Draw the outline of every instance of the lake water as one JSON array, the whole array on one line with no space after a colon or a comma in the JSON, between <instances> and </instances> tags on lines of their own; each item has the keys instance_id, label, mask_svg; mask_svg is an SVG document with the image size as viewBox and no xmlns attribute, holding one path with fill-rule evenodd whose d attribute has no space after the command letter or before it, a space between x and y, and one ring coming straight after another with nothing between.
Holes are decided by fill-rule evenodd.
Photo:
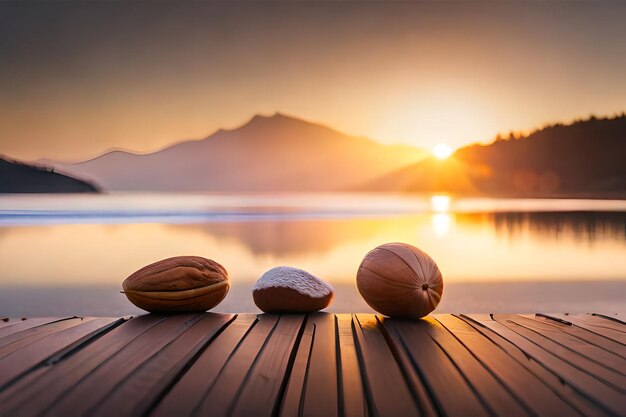
<instances>
[{"instance_id":1,"label":"lake water","mask_svg":"<svg viewBox=\"0 0 626 417\"><path fill-rule=\"evenodd\" d=\"M221 262L229 272L233 289L216 311L257 312L249 292L255 280L266 270L279 264L301 267L329 281L337 291L329 312L371 311L358 294L354 283L356 270L363 256L373 247L386 242L401 241L415 245L433 256L442 271L446 287L438 312L624 312L626 302L626 201L606 200L457 199L446 196L413 196L360 194L232 195L224 194L115 194L107 195L24 195L0 196L0 316L28 316L77 314L108 315L134 314L139 311L119 293L121 281L132 272L159 259L180 255L200 255Z\"/></svg>"}]
</instances>

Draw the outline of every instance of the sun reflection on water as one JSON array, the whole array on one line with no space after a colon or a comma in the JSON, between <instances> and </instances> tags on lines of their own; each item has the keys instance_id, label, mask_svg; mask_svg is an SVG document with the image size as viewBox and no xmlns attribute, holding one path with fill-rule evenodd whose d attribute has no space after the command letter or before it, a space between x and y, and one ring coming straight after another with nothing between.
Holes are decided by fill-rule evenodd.
<instances>
[{"instance_id":1,"label":"sun reflection on water","mask_svg":"<svg viewBox=\"0 0 626 417\"><path fill-rule=\"evenodd\" d=\"M446 195L433 195L431 198L431 210L436 213L445 213L449 211L450 207L450 197Z\"/></svg>"},{"instance_id":2,"label":"sun reflection on water","mask_svg":"<svg viewBox=\"0 0 626 417\"><path fill-rule=\"evenodd\" d=\"M451 228L452 224L452 215L445 213L438 213L432 215L431 219L433 230L436 236L443 237L448 234Z\"/></svg>"}]
</instances>

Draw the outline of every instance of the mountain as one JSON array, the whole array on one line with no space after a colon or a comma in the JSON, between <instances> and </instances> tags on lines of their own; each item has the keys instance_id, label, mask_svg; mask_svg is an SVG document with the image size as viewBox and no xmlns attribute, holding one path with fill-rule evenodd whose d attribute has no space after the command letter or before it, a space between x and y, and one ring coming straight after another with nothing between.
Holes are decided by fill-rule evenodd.
<instances>
[{"instance_id":1,"label":"mountain","mask_svg":"<svg viewBox=\"0 0 626 417\"><path fill-rule=\"evenodd\" d=\"M91 160L75 164L49 163L68 172L97 181L104 188L110 190L192 191L333 191L347 190L423 158L424 152L411 146L387 146L362 137L349 136L326 127L277 113L272 116L255 116L248 123L234 130L221 130L202 140L182 142L156 152L142 155L123 151L113 151Z\"/></svg>"},{"instance_id":2,"label":"mountain","mask_svg":"<svg viewBox=\"0 0 626 417\"><path fill-rule=\"evenodd\" d=\"M88 193L98 192L98 189L93 184L79 180L75 178L55 172L51 169L27 164L6 158L0 156L0 193Z\"/></svg>"},{"instance_id":3,"label":"mountain","mask_svg":"<svg viewBox=\"0 0 626 417\"><path fill-rule=\"evenodd\" d=\"M489 145L471 145L457 150L449 160L439 161L429 158L381 177L364 187L368 189L391 191L430 192L446 192L462 194L506 196L626 196L626 116L622 115L611 118L580 120L568 125L558 124L547 126L528 135L516 138L511 134L508 139L499 138Z\"/></svg>"}]
</instances>

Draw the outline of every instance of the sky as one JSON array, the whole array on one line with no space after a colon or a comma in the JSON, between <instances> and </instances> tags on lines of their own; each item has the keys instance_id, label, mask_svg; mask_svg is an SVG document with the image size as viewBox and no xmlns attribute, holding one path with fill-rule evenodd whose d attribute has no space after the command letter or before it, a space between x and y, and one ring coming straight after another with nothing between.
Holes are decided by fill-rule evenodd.
<instances>
[{"instance_id":1,"label":"sky","mask_svg":"<svg viewBox=\"0 0 626 417\"><path fill-rule=\"evenodd\" d=\"M529 130L550 122L567 121L592 114L609 115L626 110L626 2L576 2L562 1L512 2L299 2L64 2L0 2L0 153L29 161L44 157L67 161L87 159L115 147L146 153L182 140L203 138L220 128L236 128L256 114L286 113L330 126L346 133L367 136L385 143L406 143L428 148L442 142L454 147L491 140L498 132Z\"/></svg>"}]
</instances>

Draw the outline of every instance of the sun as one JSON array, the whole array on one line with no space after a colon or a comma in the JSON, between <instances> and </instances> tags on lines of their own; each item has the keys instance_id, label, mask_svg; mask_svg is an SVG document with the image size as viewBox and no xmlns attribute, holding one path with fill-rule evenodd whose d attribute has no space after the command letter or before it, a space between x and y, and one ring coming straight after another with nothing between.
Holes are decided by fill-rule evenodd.
<instances>
[{"instance_id":1,"label":"sun","mask_svg":"<svg viewBox=\"0 0 626 417\"><path fill-rule=\"evenodd\" d=\"M439 143L432 148L432 154L437 158L441 160L447 159L452 153L453 152L452 148L448 145L447 144Z\"/></svg>"}]
</instances>

